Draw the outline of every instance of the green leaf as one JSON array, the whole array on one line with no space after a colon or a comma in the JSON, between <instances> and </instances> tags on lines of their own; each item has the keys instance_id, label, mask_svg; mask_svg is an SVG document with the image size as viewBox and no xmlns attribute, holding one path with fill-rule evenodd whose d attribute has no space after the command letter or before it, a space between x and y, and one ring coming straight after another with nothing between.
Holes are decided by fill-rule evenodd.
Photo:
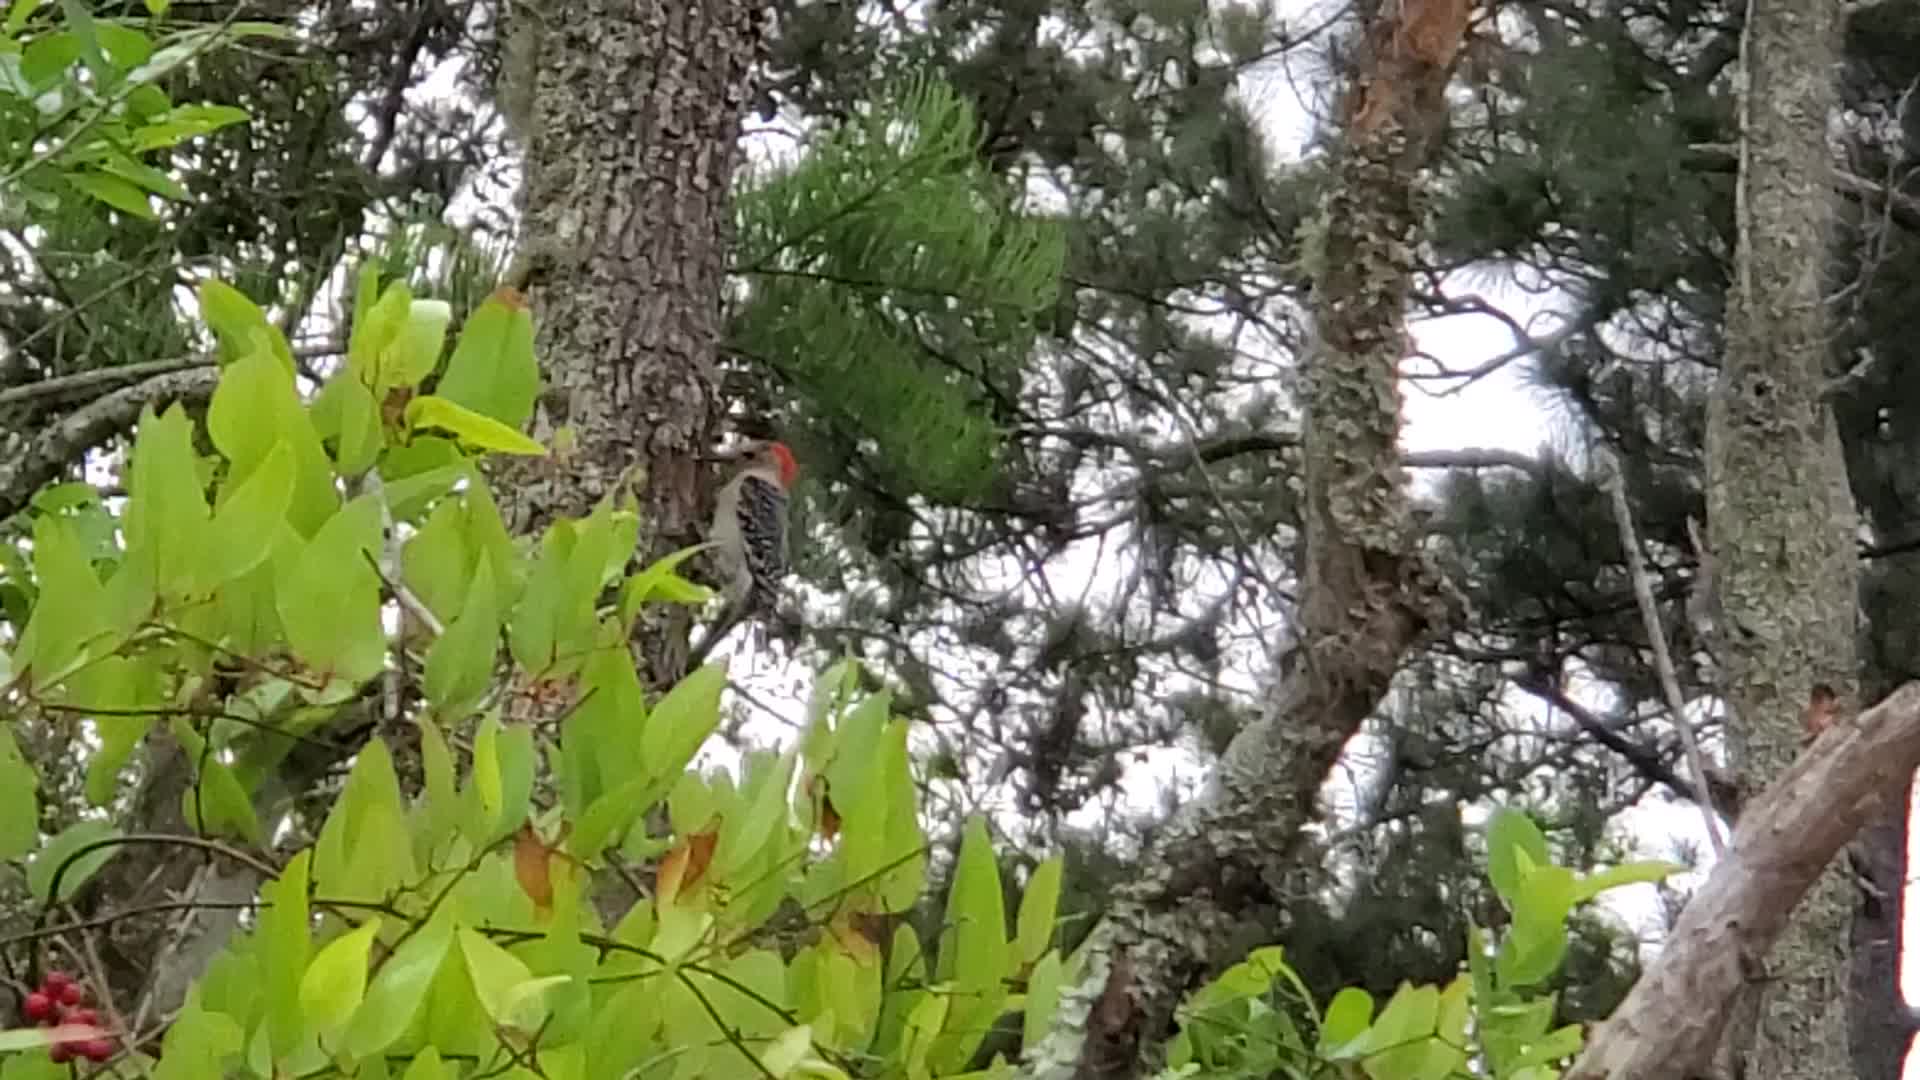
<instances>
[{"instance_id":1,"label":"green leaf","mask_svg":"<svg viewBox=\"0 0 1920 1080\"><path fill-rule=\"evenodd\" d=\"M1321 1026L1320 1053L1329 1057L1339 1054L1344 1059L1350 1058L1356 1043L1371 1027L1374 1008L1373 996L1358 987L1347 987L1337 992L1327 1007ZM1366 1047L1356 1047L1362 1054Z\"/></svg>"},{"instance_id":2,"label":"green leaf","mask_svg":"<svg viewBox=\"0 0 1920 1080\"><path fill-rule=\"evenodd\" d=\"M358 497L331 517L288 567L286 574L276 582L276 605L288 642L296 656L313 669L356 685L384 671L386 643L380 612L380 582L368 560L381 549L381 524L378 503L370 496Z\"/></svg>"},{"instance_id":3,"label":"green leaf","mask_svg":"<svg viewBox=\"0 0 1920 1080\"><path fill-rule=\"evenodd\" d=\"M12 0L7 12L5 24L5 31L8 37L16 36L25 25L27 21L44 2L44 0Z\"/></svg>"},{"instance_id":4,"label":"green leaf","mask_svg":"<svg viewBox=\"0 0 1920 1080\"><path fill-rule=\"evenodd\" d=\"M111 82L114 73L99 45L95 23L90 11L83 0L61 0L62 11L76 38L80 42L82 54L95 78L104 84Z\"/></svg>"},{"instance_id":5,"label":"green leaf","mask_svg":"<svg viewBox=\"0 0 1920 1080\"><path fill-rule=\"evenodd\" d=\"M489 1016L496 1024L528 1031L537 1029L545 1014L545 1007L537 992L557 980L536 980L524 962L472 929L461 927L458 932L459 940L475 992ZM528 985L534 983L534 993L530 995Z\"/></svg>"},{"instance_id":6,"label":"green leaf","mask_svg":"<svg viewBox=\"0 0 1920 1080\"><path fill-rule=\"evenodd\" d=\"M1374 1024L1372 1039L1376 1052L1363 1063L1364 1070L1375 1080L1442 1080L1460 1060L1454 1049L1437 1043L1432 1037L1439 1014L1440 994L1434 986L1414 986L1403 983Z\"/></svg>"},{"instance_id":7,"label":"green leaf","mask_svg":"<svg viewBox=\"0 0 1920 1080\"><path fill-rule=\"evenodd\" d=\"M489 714L482 723L474 742L472 775L473 787L478 799L480 813L489 826L498 820L502 807L502 784L498 753L500 723L497 715Z\"/></svg>"},{"instance_id":8,"label":"green leaf","mask_svg":"<svg viewBox=\"0 0 1920 1080\"><path fill-rule=\"evenodd\" d=\"M20 752L9 729L0 728L0 859L9 860L24 856L37 845L39 836L38 776Z\"/></svg>"},{"instance_id":9,"label":"green leaf","mask_svg":"<svg viewBox=\"0 0 1920 1080\"><path fill-rule=\"evenodd\" d=\"M1523 853L1535 865L1547 865L1551 861L1545 836L1525 813L1503 806L1495 811L1487 828L1488 874L1498 893L1509 905L1513 904L1522 884L1519 856Z\"/></svg>"},{"instance_id":10,"label":"green leaf","mask_svg":"<svg viewBox=\"0 0 1920 1080\"><path fill-rule=\"evenodd\" d=\"M1035 1047L1050 1029L1057 1009L1063 977L1061 958L1057 951L1047 951L1035 964L1027 979L1026 1003L1023 1021L1023 1047L1030 1048Z\"/></svg>"},{"instance_id":11,"label":"green leaf","mask_svg":"<svg viewBox=\"0 0 1920 1080\"><path fill-rule=\"evenodd\" d=\"M13 661L19 671L30 671L39 685L50 685L66 675L77 660L100 641L107 628L104 621L104 588L84 554L79 550L69 528L60 518L44 515L35 522L33 560L35 574L40 586L40 598L15 648Z\"/></svg>"},{"instance_id":12,"label":"green leaf","mask_svg":"<svg viewBox=\"0 0 1920 1080\"><path fill-rule=\"evenodd\" d=\"M497 591L488 560L476 560L472 582L460 612L428 650L425 668L425 688L428 700L451 717L472 706L490 687L498 651L501 623L497 600Z\"/></svg>"},{"instance_id":13,"label":"green leaf","mask_svg":"<svg viewBox=\"0 0 1920 1080\"><path fill-rule=\"evenodd\" d=\"M137 153L171 147L221 128L248 121L249 116L246 110L232 106L209 104L193 104L180 106L152 118L132 132L132 150Z\"/></svg>"},{"instance_id":14,"label":"green leaf","mask_svg":"<svg viewBox=\"0 0 1920 1080\"><path fill-rule=\"evenodd\" d=\"M439 915L399 946L380 968L345 1040L345 1050L354 1058L365 1058L381 1053L402 1037L415 1021L453 940L453 920Z\"/></svg>"},{"instance_id":15,"label":"green leaf","mask_svg":"<svg viewBox=\"0 0 1920 1080\"><path fill-rule=\"evenodd\" d=\"M344 372L330 380L314 410L316 426L325 414L328 421L337 421L335 460L341 473L347 476L360 476L373 466L385 444L384 432L373 393L349 372ZM322 437L329 433L322 427Z\"/></svg>"},{"instance_id":16,"label":"green leaf","mask_svg":"<svg viewBox=\"0 0 1920 1080\"><path fill-rule=\"evenodd\" d=\"M1583 1028L1578 1024L1569 1024L1555 1030L1532 1043L1507 1063L1509 1068L1517 1070L1528 1066L1548 1064L1578 1055L1583 1045Z\"/></svg>"},{"instance_id":17,"label":"green leaf","mask_svg":"<svg viewBox=\"0 0 1920 1080\"><path fill-rule=\"evenodd\" d=\"M375 738L363 748L315 844L315 877L326 886L330 898L384 902L393 890L417 884L414 857L392 759L383 740Z\"/></svg>"},{"instance_id":18,"label":"green leaf","mask_svg":"<svg viewBox=\"0 0 1920 1080\"><path fill-rule=\"evenodd\" d=\"M451 307L443 301L415 300L410 305L402 330L390 348L392 377L398 385L410 388L417 385L437 367L451 317Z\"/></svg>"},{"instance_id":19,"label":"green leaf","mask_svg":"<svg viewBox=\"0 0 1920 1080\"><path fill-rule=\"evenodd\" d=\"M129 562L150 566L154 588L172 598L196 601L203 587L215 583L208 573L207 559L211 513L203 494L204 485L200 477L201 458L195 450L193 427L182 408L176 404L157 417L144 411L135 439L130 486L132 490L125 519Z\"/></svg>"},{"instance_id":20,"label":"green leaf","mask_svg":"<svg viewBox=\"0 0 1920 1080\"><path fill-rule=\"evenodd\" d=\"M726 682L725 668L717 664L708 664L685 677L669 691L648 716L641 735L641 743L653 778L673 777L683 770L718 725L720 697Z\"/></svg>"},{"instance_id":21,"label":"green leaf","mask_svg":"<svg viewBox=\"0 0 1920 1080\"><path fill-rule=\"evenodd\" d=\"M752 864L790 813L787 794L797 756L797 747L758 770L750 794L750 802L725 817L713 857L719 880L731 883L741 871Z\"/></svg>"},{"instance_id":22,"label":"green leaf","mask_svg":"<svg viewBox=\"0 0 1920 1080\"><path fill-rule=\"evenodd\" d=\"M243 481L231 488L213 516L206 564L214 582L222 583L247 574L266 561L292 500L294 476L293 454L286 442L278 440L261 464Z\"/></svg>"},{"instance_id":23,"label":"green leaf","mask_svg":"<svg viewBox=\"0 0 1920 1080\"><path fill-rule=\"evenodd\" d=\"M378 915L322 947L305 971L299 987L299 998L308 1024L313 1030L324 1033L336 1031L348 1022L360 1007L365 995L370 947L382 924Z\"/></svg>"},{"instance_id":24,"label":"green leaf","mask_svg":"<svg viewBox=\"0 0 1920 1080\"><path fill-rule=\"evenodd\" d=\"M107 806L119 792L120 772L139 743L146 737L155 719L150 707L165 700L165 695L154 683L160 676L152 660L145 657L138 663L121 656L109 656L78 671L67 683L67 704L77 708L99 711L92 717L101 745L88 761L85 788L88 799L95 806Z\"/></svg>"},{"instance_id":25,"label":"green leaf","mask_svg":"<svg viewBox=\"0 0 1920 1080\"><path fill-rule=\"evenodd\" d=\"M967 819L947 906L936 978L954 984L954 1003L940 1037L930 1055L936 1071L947 1072L959 1069L973 1054L998 1014L1005 996L1002 980L1007 976L1008 942L1001 881L984 818L976 814Z\"/></svg>"},{"instance_id":26,"label":"green leaf","mask_svg":"<svg viewBox=\"0 0 1920 1080\"><path fill-rule=\"evenodd\" d=\"M100 169L104 172L168 199L176 201L187 201L192 194L180 183L162 171L142 162L122 157L110 157L100 163Z\"/></svg>"},{"instance_id":27,"label":"green leaf","mask_svg":"<svg viewBox=\"0 0 1920 1080\"><path fill-rule=\"evenodd\" d=\"M147 35L128 25L116 22L97 22L94 29L98 41L113 65L123 69L130 68L146 61L152 54L154 47Z\"/></svg>"},{"instance_id":28,"label":"green leaf","mask_svg":"<svg viewBox=\"0 0 1920 1080\"><path fill-rule=\"evenodd\" d=\"M211 754L201 754L196 744L204 744L184 719L178 719L173 726L176 734L200 768L196 783L182 794L182 816L196 832L213 836L232 835L251 843L259 842L261 828L248 793L231 768Z\"/></svg>"},{"instance_id":29,"label":"green leaf","mask_svg":"<svg viewBox=\"0 0 1920 1080\"><path fill-rule=\"evenodd\" d=\"M534 355L534 322L523 298L508 289L491 295L468 319L435 393L446 400L517 431L531 418L540 383Z\"/></svg>"},{"instance_id":30,"label":"green leaf","mask_svg":"<svg viewBox=\"0 0 1920 1080\"><path fill-rule=\"evenodd\" d=\"M105 821L83 820L68 827L51 839L29 864L26 876L29 890L37 901L46 904L58 876L59 902L68 901L109 861L121 851L122 845L102 842L119 838L120 833ZM77 854L95 844L101 844L82 854Z\"/></svg>"},{"instance_id":31,"label":"green leaf","mask_svg":"<svg viewBox=\"0 0 1920 1080\"><path fill-rule=\"evenodd\" d=\"M279 329L268 320L264 312L240 291L220 281L207 281L201 285L197 293L202 318L215 333L220 343L219 360L224 364L230 364L264 347L279 364L289 385L297 372L291 351Z\"/></svg>"},{"instance_id":32,"label":"green leaf","mask_svg":"<svg viewBox=\"0 0 1920 1080\"><path fill-rule=\"evenodd\" d=\"M704 603L714 595L713 590L688 580L676 573L678 566L712 545L701 544L674 552L657 560L629 578L621 590L620 619L623 626L631 626L643 605L656 601L696 606Z\"/></svg>"},{"instance_id":33,"label":"green leaf","mask_svg":"<svg viewBox=\"0 0 1920 1080\"><path fill-rule=\"evenodd\" d=\"M428 834L437 841L451 835L457 826L461 808L458 801L451 752L438 726L428 714L422 712L415 717L420 734L424 779L426 791L425 810L429 821Z\"/></svg>"},{"instance_id":34,"label":"green leaf","mask_svg":"<svg viewBox=\"0 0 1920 1080\"><path fill-rule=\"evenodd\" d=\"M405 413L406 424L411 431L438 429L451 433L463 444L489 451L524 456L546 456L548 450L536 441L496 420L442 397L426 395L415 398L408 403Z\"/></svg>"},{"instance_id":35,"label":"green leaf","mask_svg":"<svg viewBox=\"0 0 1920 1080\"><path fill-rule=\"evenodd\" d=\"M453 1080L453 1076L447 1070L434 1046L428 1044L415 1058L403 1075L402 1080Z\"/></svg>"},{"instance_id":36,"label":"green leaf","mask_svg":"<svg viewBox=\"0 0 1920 1080\"><path fill-rule=\"evenodd\" d=\"M1513 988L1532 986L1549 978L1558 968L1566 952L1567 938L1564 927L1544 926L1523 926L1516 922L1499 949L1496 959L1496 967L1503 986Z\"/></svg>"},{"instance_id":37,"label":"green leaf","mask_svg":"<svg viewBox=\"0 0 1920 1080\"><path fill-rule=\"evenodd\" d=\"M1685 868L1675 863L1653 860L1629 862L1603 869L1578 879L1574 894L1576 903L1587 901L1610 889L1638 883L1657 883L1675 874L1684 873Z\"/></svg>"},{"instance_id":38,"label":"green leaf","mask_svg":"<svg viewBox=\"0 0 1920 1080\"><path fill-rule=\"evenodd\" d=\"M404 280L394 280L384 291L355 327L348 354L349 370L364 385L381 394L399 383L391 363L389 349L404 329L412 302L411 292Z\"/></svg>"},{"instance_id":39,"label":"green leaf","mask_svg":"<svg viewBox=\"0 0 1920 1080\"><path fill-rule=\"evenodd\" d=\"M147 195L133 184L114 176L96 173L68 173L66 178L76 189L113 208L147 220L155 220L158 216L147 201Z\"/></svg>"},{"instance_id":40,"label":"green leaf","mask_svg":"<svg viewBox=\"0 0 1920 1080\"><path fill-rule=\"evenodd\" d=\"M1056 855L1039 864L1031 876L1021 902L1017 924L1017 940L1020 957L1024 963L1035 963L1046 952L1051 939L1062 879L1063 863L1061 856Z\"/></svg>"},{"instance_id":41,"label":"green leaf","mask_svg":"<svg viewBox=\"0 0 1920 1080\"><path fill-rule=\"evenodd\" d=\"M293 858L277 880L264 885L261 896L266 906L260 918L259 936L262 962L260 967L261 991L271 1046L280 1055L291 1051L304 1031L300 992L302 974L307 970L310 952L308 892L312 851L306 848Z\"/></svg>"},{"instance_id":42,"label":"green leaf","mask_svg":"<svg viewBox=\"0 0 1920 1080\"><path fill-rule=\"evenodd\" d=\"M285 441L294 453L295 483L287 518L302 537L312 537L339 506L334 474L312 420L295 389L290 358L280 362L269 355L271 349L263 347L245 350L223 372L208 410L207 431L216 448L229 459L234 480L241 480L264 461L277 442Z\"/></svg>"}]
</instances>

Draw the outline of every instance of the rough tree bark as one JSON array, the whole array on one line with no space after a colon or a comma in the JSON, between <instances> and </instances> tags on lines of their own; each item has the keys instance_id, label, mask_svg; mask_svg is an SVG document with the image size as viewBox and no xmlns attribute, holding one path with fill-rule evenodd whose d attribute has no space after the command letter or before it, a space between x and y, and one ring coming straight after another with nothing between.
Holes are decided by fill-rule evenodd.
<instances>
[{"instance_id":1,"label":"rough tree bark","mask_svg":"<svg viewBox=\"0 0 1920 1080\"><path fill-rule=\"evenodd\" d=\"M1406 347L1404 318L1414 256L1419 179L1447 115L1443 90L1470 13L1471 0L1405 0L1388 11L1362 4L1366 40L1340 107L1343 131L1324 198L1312 304L1317 341L1304 360L1305 555L1296 647L1278 651L1278 686L1263 718L1243 731L1228 748L1207 791L1162 831L1138 878L1120 890L1085 946L1086 963L1079 983L1064 990L1053 1030L1028 1051L1021 1075L1056 1080L1150 1072L1149 1051L1166 1032L1176 1005L1212 968L1238 958L1222 955L1236 928L1283 902L1279 886L1302 829L1314 816L1317 791L1343 748L1384 696L1410 645L1458 612L1415 548L1399 447L1398 368Z\"/></svg>"},{"instance_id":2,"label":"rough tree bark","mask_svg":"<svg viewBox=\"0 0 1920 1080\"><path fill-rule=\"evenodd\" d=\"M629 474L642 502L641 556L663 554L701 539L703 483L698 457L709 450L722 407L717 390L716 358L722 331L722 299L731 232L730 187L739 159L740 121L763 28L761 5L753 0L563 0L523 10L520 33L534 34L523 231L517 278L527 287L539 324L537 343L546 387L534 419L534 434L554 446L557 432L567 431L553 457L503 470L497 492L513 528L539 530L559 516L582 515ZM675 625L646 625L640 641L653 686L667 685L683 673L687 629L683 618Z\"/></svg>"},{"instance_id":3,"label":"rough tree bark","mask_svg":"<svg viewBox=\"0 0 1920 1080\"><path fill-rule=\"evenodd\" d=\"M1802 738L1801 715L1815 684L1827 683L1847 702L1856 696L1857 520L1834 422L1822 396L1828 347L1824 281L1832 213L1827 124L1835 100L1838 18L1837 0L1750 0L1745 28L1737 243L1727 352L1709 409L1707 438L1709 539L1718 572L1721 664L1733 719L1729 725L1732 759L1749 786L1768 783L1792 762ZM1847 946L1856 895L1844 869L1834 868L1810 893L1752 991L1750 1013L1729 1030L1727 1049L1745 1076L1774 1079L1850 1077Z\"/></svg>"}]
</instances>

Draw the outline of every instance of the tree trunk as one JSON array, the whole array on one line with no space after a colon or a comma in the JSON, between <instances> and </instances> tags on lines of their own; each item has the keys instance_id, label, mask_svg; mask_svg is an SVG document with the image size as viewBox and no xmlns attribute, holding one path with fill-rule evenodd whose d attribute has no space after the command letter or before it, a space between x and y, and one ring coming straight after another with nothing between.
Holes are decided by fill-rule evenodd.
<instances>
[{"instance_id":1,"label":"tree trunk","mask_svg":"<svg viewBox=\"0 0 1920 1080\"><path fill-rule=\"evenodd\" d=\"M1707 417L1709 535L1718 574L1721 660L1733 719L1729 726L1732 757L1750 788L1770 782L1790 764L1801 744L1803 711L1815 684L1828 683L1848 703L1856 697L1857 517L1831 413L1823 398L1828 343L1824 280L1832 215L1827 123L1834 101L1838 7L1834 0L1751 0L1747 14L1737 245L1727 353ZM1751 1024L1730 1028L1728 1048L1747 1078L1851 1077L1846 1009L1849 931L1856 894L1844 869L1831 868L1807 896L1750 991L1758 995Z\"/></svg>"},{"instance_id":2,"label":"tree trunk","mask_svg":"<svg viewBox=\"0 0 1920 1080\"><path fill-rule=\"evenodd\" d=\"M533 431L551 446L564 430L552 457L503 469L497 491L512 528L542 530L557 517L585 514L631 470L642 516L639 556L653 558L702 539L704 488L698 457L710 448L723 407L717 392L716 357L721 338L723 291L731 238L730 189L739 159L740 120L762 31L762 8L752 0L560 0L520 15L535 42L520 265L539 324L537 343L545 385ZM681 615L641 625L643 673L659 688L683 675L688 625Z\"/></svg>"},{"instance_id":3,"label":"tree trunk","mask_svg":"<svg viewBox=\"0 0 1920 1080\"><path fill-rule=\"evenodd\" d=\"M1879 816L1864 826L1848 852L1861 894L1851 936L1852 1059L1857 1080L1902 1080L1904 1060L1916 1030L1915 1018L1900 988L1900 957L1906 869L1906 829L1909 799L1891 800Z\"/></svg>"},{"instance_id":4,"label":"tree trunk","mask_svg":"<svg viewBox=\"0 0 1920 1080\"><path fill-rule=\"evenodd\" d=\"M1022 1076L1058 1079L1150 1073L1147 1050L1164 1036L1181 997L1226 962L1236 928L1285 904L1281 883L1304 827L1317 816L1317 792L1346 744L1384 696L1409 647L1452 614L1445 591L1417 552L1400 460L1398 370L1406 348L1404 316L1414 260L1418 181L1447 117L1443 90L1469 15L1470 0L1405 0L1390 17L1364 4L1366 42L1342 103L1343 134L1322 208L1312 301L1316 341L1304 361L1305 552L1297 647L1277 649L1278 686L1262 718L1231 742L1207 791L1163 830L1136 878L1119 890L1084 948L1086 963L1079 983L1064 989L1053 1030L1029 1049Z\"/></svg>"}]
</instances>

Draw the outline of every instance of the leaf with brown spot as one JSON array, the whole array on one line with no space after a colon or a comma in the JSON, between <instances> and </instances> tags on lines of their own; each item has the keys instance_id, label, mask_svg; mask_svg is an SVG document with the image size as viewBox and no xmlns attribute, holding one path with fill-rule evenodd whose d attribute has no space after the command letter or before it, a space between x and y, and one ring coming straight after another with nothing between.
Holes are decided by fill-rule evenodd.
<instances>
[{"instance_id":1,"label":"leaf with brown spot","mask_svg":"<svg viewBox=\"0 0 1920 1080\"><path fill-rule=\"evenodd\" d=\"M713 828L694 834L675 846L661 859L656 878L656 890L662 903L672 903L681 893L697 886L708 871L718 838L718 831Z\"/></svg>"},{"instance_id":2,"label":"leaf with brown spot","mask_svg":"<svg viewBox=\"0 0 1920 1080\"><path fill-rule=\"evenodd\" d=\"M551 872L552 849L540 839L529 822L515 834L513 853L515 876L524 893L532 900L539 915L544 918L551 914L554 894Z\"/></svg>"}]
</instances>

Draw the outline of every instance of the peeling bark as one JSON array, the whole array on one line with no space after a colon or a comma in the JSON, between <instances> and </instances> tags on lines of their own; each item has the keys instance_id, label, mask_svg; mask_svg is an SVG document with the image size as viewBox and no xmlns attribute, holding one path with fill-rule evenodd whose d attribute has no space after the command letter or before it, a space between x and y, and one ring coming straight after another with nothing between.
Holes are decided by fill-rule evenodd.
<instances>
[{"instance_id":1,"label":"peeling bark","mask_svg":"<svg viewBox=\"0 0 1920 1080\"><path fill-rule=\"evenodd\" d=\"M1709 543L1719 572L1720 658L1733 720L1729 727L1733 761L1750 787L1768 783L1792 762L1801 737L1799 717L1815 685L1830 684L1846 702L1856 695L1857 520L1833 418L1823 399L1828 336L1823 282L1833 213L1826 126L1835 99L1831 76L1837 62L1838 4L1833 0L1750 0L1745 31L1743 112L1736 262L1727 354L1707 418ZM1847 874L1837 869L1814 888L1769 960L1751 1031L1733 1031L1727 1046L1747 1076L1783 1080L1851 1075L1846 999L1847 945L1855 895Z\"/></svg>"},{"instance_id":2,"label":"peeling bark","mask_svg":"<svg viewBox=\"0 0 1920 1080\"><path fill-rule=\"evenodd\" d=\"M551 444L564 428L568 448L543 461L517 463L500 473L499 496L515 530L542 530L557 517L585 514L629 474L641 498L643 559L700 541L704 484L697 458L709 449L723 407L718 395L716 360L723 325L722 300L731 230L730 187L739 159L740 121L762 32L762 7L751 0L562 0L526 13L538 21L520 272L536 310L545 389L534 419L534 434ZM640 650L654 686L665 686L684 672L687 630L684 615L673 625L641 625Z\"/></svg>"},{"instance_id":3,"label":"peeling bark","mask_svg":"<svg viewBox=\"0 0 1920 1080\"><path fill-rule=\"evenodd\" d=\"M1306 359L1304 386L1305 555L1297 647L1279 658L1279 683L1262 719L1246 728L1227 749L1207 791L1164 829L1137 879L1122 888L1084 947L1081 982L1065 989L1053 1030L1027 1053L1022 1076L1049 1078L1132 1075L1151 1069L1150 1051L1167 1032L1178 1001L1218 966L1237 958L1219 955L1237 927L1281 903L1280 883L1304 827L1316 816L1316 794L1341 751L1384 696L1409 647L1454 614L1447 592L1417 553L1399 447L1398 369L1406 342L1404 321L1418 218L1418 180L1445 121L1444 86L1470 12L1468 0L1405 0L1393 13L1369 12L1365 47L1342 102L1343 132L1323 205L1322 243L1313 294L1316 344Z\"/></svg>"},{"instance_id":4,"label":"peeling bark","mask_svg":"<svg viewBox=\"0 0 1920 1080\"><path fill-rule=\"evenodd\" d=\"M1712 1055L1737 998L1748 988L1781 977L1763 960L1781 936L1794 932L1788 921L1835 854L1866 824L1905 805L1908 781L1920 759L1920 683L1908 683L1872 710L1836 725L1773 784L1747 803L1727 855L1686 905L1660 956L1642 975L1615 1014L1593 1032L1586 1049L1564 1080L1662 1080L1696 1075ZM1853 1076L1844 1058L1834 1076ZM1754 1079L1786 1074L1749 1073Z\"/></svg>"}]
</instances>

